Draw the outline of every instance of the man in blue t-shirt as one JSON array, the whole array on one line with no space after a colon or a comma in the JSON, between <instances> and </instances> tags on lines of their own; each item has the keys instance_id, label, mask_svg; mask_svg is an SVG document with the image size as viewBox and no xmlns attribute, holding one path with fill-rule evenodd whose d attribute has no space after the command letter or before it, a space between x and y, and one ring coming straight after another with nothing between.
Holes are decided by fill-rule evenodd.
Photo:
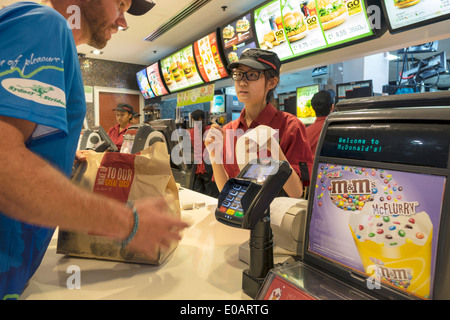
<instances>
[{"instance_id":1,"label":"man in blue t-shirt","mask_svg":"<svg viewBox=\"0 0 450 320\"><path fill-rule=\"evenodd\" d=\"M47 0L40 4L29 2L18 2L0 10L0 143L1 156L0 161L1 190L0 195L0 299L17 299L40 264L56 226L71 230L80 230L112 237L118 240L130 240L130 233L134 236L129 246L135 250L151 254L156 247L165 246L172 240L179 240L179 233L170 230L173 225L178 232L187 226L178 220L162 215L166 203L158 199L144 199L135 203L135 211L119 202L81 190L70 183L69 179L86 110L84 92L76 46L82 44L88 44L97 48L103 48L119 26L126 28L125 12L140 16L150 10L153 4L144 0L100 1ZM79 12L80 28L69 26L68 20L75 12ZM70 7L74 2L78 10L73 11Z\"/></svg>"}]
</instances>

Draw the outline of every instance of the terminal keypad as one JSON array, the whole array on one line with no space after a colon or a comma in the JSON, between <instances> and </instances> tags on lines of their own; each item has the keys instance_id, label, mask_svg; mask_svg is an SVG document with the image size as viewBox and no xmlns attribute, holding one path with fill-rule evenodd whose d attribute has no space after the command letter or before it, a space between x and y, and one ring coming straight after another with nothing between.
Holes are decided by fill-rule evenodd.
<instances>
[{"instance_id":1,"label":"terminal keypad","mask_svg":"<svg viewBox=\"0 0 450 320\"><path fill-rule=\"evenodd\" d=\"M226 197L224 201L223 201L219 210L231 216L234 216L240 218L244 216L244 211L242 207L241 200L243 196L247 190L247 186L237 184L233 184Z\"/></svg>"}]
</instances>

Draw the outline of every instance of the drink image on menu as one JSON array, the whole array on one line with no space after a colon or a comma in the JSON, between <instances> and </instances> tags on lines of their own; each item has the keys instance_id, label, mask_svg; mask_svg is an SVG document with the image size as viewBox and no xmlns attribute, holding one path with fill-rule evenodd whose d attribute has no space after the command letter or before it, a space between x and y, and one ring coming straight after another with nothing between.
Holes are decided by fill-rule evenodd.
<instances>
[{"instance_id":1,"label":"drink image on menu","mask_svg":"<svg viewBox=\"0 0 450 320\"><path fill-rule=\"evenodd\" d=\"M315 0L303 0L300 4L300 6L301 10L304 15L306 24L307 23L309 31L318 28L319 26L317 19L317 15L316 4Z\"/></svg>"},{"instance_id":2,"label":"drink image on menu","mask_svg":"<svg viewBox=\"0 0 450 320\"><path fill-rule=\"evenodd\" d=\"M394 5L398 8L405 8L413 6L419 3L421 1L419 0L392 0L394 1Z\"/></svg>"},{"instance_id":3,"label":"drink image on menu","mask_svg":"<svg viewBox=\"0 0 450 320\"><path fill-rule=\"evenodd\" d=\"M347 19L347 13L344 0L317 0L318 8L318 12L319 18L321 22L323 30L328 30L338 26L344 23Z\"/></svg>"}]
</instances>

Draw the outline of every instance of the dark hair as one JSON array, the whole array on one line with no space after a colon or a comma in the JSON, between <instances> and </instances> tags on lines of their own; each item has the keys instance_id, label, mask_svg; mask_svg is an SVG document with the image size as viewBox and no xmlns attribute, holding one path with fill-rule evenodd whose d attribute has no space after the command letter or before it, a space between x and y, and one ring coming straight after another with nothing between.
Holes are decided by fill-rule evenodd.
<instances>
[{"instance_id":1,"label":"dark hair","mask_svg":"<svg viewBox=\"0 0 450 320\"><path fill-rule=\"evenodd\" d=\"M201 119L205 120L205 112L203 110L199 109L196 110L192 112L191 113L191 118L195 121L199 121Z\"/></svg>"},{"instance_id":2,"label":"dark hair","mask_svg":"<svg viewBox=\"0 0 450 320\"><path fill-rule=\"evenodd\" d=\"M264 70L264 75L267 81L273 78L278 78L278 82L276 86L272 89L269 90L266 97L266 103L271 102L272 104L276 103L276 101L274 93L279 83L280 77L279 79L279 75L277 71L273 69L267 69L269 70ZM278 106L273 105L276 107Z\"/></svg>"},{"instance_id":3,"label":"dark hair","mask_svg":"<svg viewBox=\"0 0 450 320\"><path fill-rule=\"evenodd\" d=\"M328 90L322 90L318 92L312 97L311 102L312 107L316 113L316 117L321 117L328 116L330 113L331 108L334 103L334 100L332 96Z\"/></svg>"}]
</instances>

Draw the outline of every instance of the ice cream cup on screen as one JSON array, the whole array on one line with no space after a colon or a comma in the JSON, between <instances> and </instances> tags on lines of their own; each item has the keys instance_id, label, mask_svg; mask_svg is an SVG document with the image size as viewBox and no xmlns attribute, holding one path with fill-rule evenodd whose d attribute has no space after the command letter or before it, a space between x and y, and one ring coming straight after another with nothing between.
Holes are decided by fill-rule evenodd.
<instances>
[{"instance_id":1,"label":"ice cream cup on screen","mask_svg":"<svg viewBox=\"0 0 450 320\"><path fill-rule=\"evenodd\" d=\"M370 275L374 275L382 281L416 295L426 298L430 297L430 287L432 240L432 223L427 213L423 211L415 214L407 215L373 215L367 209L360 214L353 214L349 220L350 229L365 271Z\"/></svg>"}]
</instances>

